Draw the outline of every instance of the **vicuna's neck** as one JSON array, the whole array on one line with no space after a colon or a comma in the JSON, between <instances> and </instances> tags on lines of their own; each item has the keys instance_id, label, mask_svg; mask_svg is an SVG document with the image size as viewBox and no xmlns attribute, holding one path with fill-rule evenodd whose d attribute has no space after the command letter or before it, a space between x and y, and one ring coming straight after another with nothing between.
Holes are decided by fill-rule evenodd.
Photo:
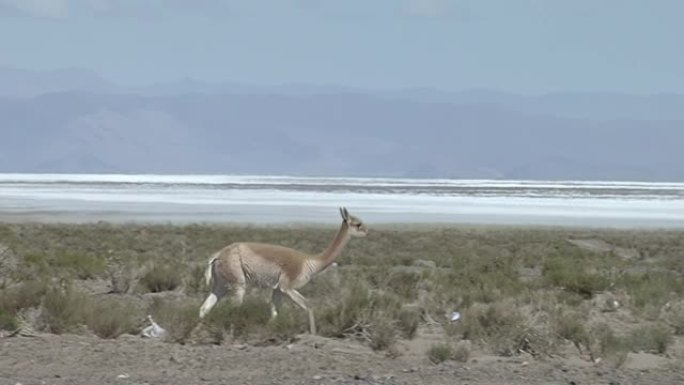
<instances>
[{"instance_id":1,"label":"vicuna's neck","mask_svg":"<svg viewBox=\"0 0 684 385\"><path fill-rule=\"evenodd\" d=\"M351 237L349 233L349 228L345 220L343 222L335 237L326 250L316 256L320 266L316 271L321 271L331 264L341 252L349 241Z\"/></svg>"}]
</instances>

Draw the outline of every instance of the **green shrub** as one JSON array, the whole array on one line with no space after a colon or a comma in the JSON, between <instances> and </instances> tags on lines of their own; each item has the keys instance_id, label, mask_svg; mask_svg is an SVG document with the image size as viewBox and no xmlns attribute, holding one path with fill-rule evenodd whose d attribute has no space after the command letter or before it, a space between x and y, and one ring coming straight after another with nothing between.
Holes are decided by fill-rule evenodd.
<instances>
[{"instance_id":1,"label":"green shrub","mask_svg":"<svg viewBox=\"0 0 684 385\"><path fill-rule=\"evenodd\" d=\"M562 311L555 316L554 323L555 333L561 338L571 341L577 346L589 346L589 335L585 327L586 319L577 312L569 311L562 312Z\"/></svg>"},{"instance_id":2,"label":"green shrub","mask_svg":"<svg viewBox=\"0 0 684 385\"><path fill-rule=\"evenodd\" d=\"M397 316L396 322L399 330L403 338L410 339L414 338L421 320L421 314L419 310L415 308L401 308Z\"/></svg>"},{"instance_id":3,"label":"green shrub","mask_svg":"<svg viewBox=\"0 0 684 385\"><path fill-rule=\"evenodd\" d=\"M88 297L72 288L71 284L67 284L63 287L53 288L47 291L42 304L41 320L44 328L51 333L60 334L67 332L74 331L78 325L85 324L87 312L87 307L89 304Z\"/></svg>"},{"instance_id":4,"label":"green shrub","mask_svg":"<svg viewBox=\"0 0 684 385\"><path fill-rule=\"evenodd\" d=\"M263 298L254 296L245 296L243 303L239 306L233 307L229 314L228 321L232 329L234 336L238 337L247 336L252 333L263 329L269 321L271 317L270 305ZM231 306L228 302L225 306Z\"/></svg>"},{"instance_id":5,"label":"green shrub","mask_svg":"<svg viewBox=\"0 0 684 385\"><path fill-rule=\"evenodd\" d=\"M116 300L105 299L98 301L92 301L88 309L87 322L88 328L99 337L107 339L112 339L126 333L133 333L136 328L137 321L142 318L142 314L138 310L132 306Z\"/></svg>"},{"instance_id":6,"label":"green shrub","mask_svg":"<svg viewBox=\"0 0 684 385\"><path fill-rule=\"evenodd\" d=\"M679 274L672 272L661 272L648 271L641 273L623 274L617 282L617 286L625 289L630 296L633 305L636 309L643 310L646 306L651 306L655 308L661 308L668 300L672 293L679 295L684 294L684 278Z\"/></svg>"},{"instance_id":7,"label":"green shrub","mask_svg":"<svg viewBox=\"0 0 684 385\"><path fill-rule=\"evenodd\" d=\"M154 293L174 290L181 285L182 281L180 269L176 266L162 265L155 265L145 273L140 280L140 284L150 292Z\"/></svg>"},{"instance_id":8,"label":"green shrub","mask_svg":"<svg viewBox=\"0 0 684 385\"><path fill-rule=\"evenodd\" d=\"M294 306L282 306L281 310L276 318L275 318L268 324L268 328L271 334L281 341L290 341L297 335L308 331L308 317L306 313L299 308Z\"/></svg>"},{"instance_id":9,"label":"green shrub","mask_svg":"<svg viewBox=\"0 0 684 385\"><path fill-rule=\"evenodd\" d=\"M451 335L455 334L463 338L488 347L493 353L508 356L524 351L535 354L548 348L548 336L541 332L527 325L526 320L520 312L516 304L512 302L498 302L490 304L475 304L465 311L460 322L446 327L447 333Z\"/></svg>"},{"instance_id":10,"label":"green shrub","mask_svg":"<svg viewBox=\"0 0 684 385\"><path fill-rule=\"evenodd\" d=\"M47 283L43 280L39 280L35 280L25 281L15 286L2 290L2 296L0 296L0 310L13 314L22 309L40 306L43 296L47 290Z\"/></svg>"},{"instance_id":11,"label":"green shrub","mask_svg":"<svg viewBox=\"0 0 684 385\"><path fill-rule=\"evenodd\" d=\"M71 272L79 279L91 279L103 275L106 269L106 264L104 259L90 254L70 253L58 253L55 258L53 265L54 267L67 270Z\"/></svg>"},{"instance_id":12,"label":"green shrub","mask_svg":"<svg viewBox=\"0 0 684 385\"><path fill-rule=\"evenodd\" d=\"M605 290L609 285L609 280L600 274L592 273L586 273L584 261L580 261L570 258L556 257L549 260L543 265L543 275L549 284L563 288L569 291L580 295L585 298L589 298L598 292Z\"/></svg>"},{"instance_id":13,"label":"green shrub","mask_svg":"<svg viewBox=\"0 0 684 385\"><path fill-rule=\"evenodd\" d=\"M471 351L471 346L470 341L466 340L461 340L456 346L453 350L452 356L451 358L456 361L464 363L468 361Z\"/></svg>"},{"instance_id":14,"label":"green shrub","mask_svg":"<svg viewBox=\"0 0 684 385\"><path fill-rule=\"evenodd\" d=\"M183 343L187 341L192 332L199 322L198 305L192 301L166 300L158 298L155 298L149 308L148 312L158 324L168 332L168 338L175 342Z\"/></svg>"},{"instance_id":15,"label":"green shrub","mask_svg":"<svg viewBox=\"0 0 684 385\"><path fill-rule=\"evenodd\" d=\"M369 321L368 332L368 338L370 347L374 350L385 350L392 346L396 340L396 330L392 319L386 314L378 312L373 315Z\"/></svg>"},{"instance_id":16,"label":"green shrub","mask_svg":"<svg viewBox=\"0 0 684 385\"><path fill-rule=\"evenodd\" d=\"M427 350L427 354L428 358L431 362L435 364L439 364L452 358L454 353L452 347L447 343L440 343L432 346Z\"/></svg>"},{"instance_id":17,"label":"green shrub","mask_svg":"<svg viewBox=\"0 0 684 385\"><path fill-rule=\"evenodd\" d=\"M319 311L318 323L319 333L325 336L336 337L343 337L362 321L366 316L371 303L371 299L367 287L362 284L353 284L344 288L337 301L329 303Z\"/></svg>"},{"instance_id":18,"label":"green shrub","mask_svg":"<svg viewBox=\"0 0 684 385\"><path fill-rule=\"evenodd\" d=\"M206 265L202 264L203 265L195 265L191 270L187 277L186 290L188 294L205 293L208 289L205 280L205 271Z\"/></svg>"},{"instance_id":19,"label":"green shrub","mask_svg":"<svg viewBox=\"0 0 684 385\"><path fill-rule=\"evenodd\" d=\"M667 351L668 348L673 342L672 332L668 328L661 325L650 325L648 326L643 326L636 329L630 334L629 340L631 350L636 352L640 351L663 354Z\"/></svg>"},{"instance_id":20,"label":"green shrub","mask_svg":"<svg viewBox=\"0 0 684 385\"><path fill-rule=\"evenodd\" d=\"M285 339L292 335L293 331L297 327L294 323L295 316L292 314L292 310L301 311L299 308L293 309L285 309L285 305L277 318L273 320L273 324L269 324L271 319L270 304L261 297L253 296L246 296L240 306L236 305L231 301L227 300L215 306L207 316L205 322L212 330L219 343L222 338L223 333L227 332L236 338L246 339L257 335L262 336L270 330L273 334L278 334Z\"/></svg>"},{"instance_id":21,"label":"green shrub","mask_svg":"<svg viewBox=\"0 0 684 385\"><path fill-rule=\"evenodd\" d=\"M18 321L15 316L15 315L5 311L5 310L0 309L0 330L15 331L19 326Z\"/></svg>"},{"instance_id":22,"label":"green shrub","mask_svg":"<svg viewBox=\"0 0 684 385\"><path fill-rule=\"evenodd\" d=\"M417 286L419 281L421 280L422 274L419 268L415 267L402 267L402 269L394 268L387 277L385 288L395 294L405 299L412 300L417 297Z\"/></svg>"}]
</instances>

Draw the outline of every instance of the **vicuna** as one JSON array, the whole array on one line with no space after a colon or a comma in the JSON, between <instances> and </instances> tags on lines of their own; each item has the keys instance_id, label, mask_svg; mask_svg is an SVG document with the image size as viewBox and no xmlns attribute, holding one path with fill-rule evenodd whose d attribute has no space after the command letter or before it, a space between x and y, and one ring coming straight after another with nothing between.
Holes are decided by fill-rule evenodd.
<instances>
[{"instance_id":1,"label":"vicuna","mask_svg":"<svg viewBox=\"0 0 684 385\"><path fill-rule=\"evenodd\" d=\"M331 265L352 237L363 237L367 235L368 229L359 218L349 214L346 208L340 208L342 223L334 239L324 251L318 254L309 254L287 247L269 244L244 242L232 243L213 255L209 261L205 274L206 284L212 288L200 309L199 315L202 319L216 304L224 296L231 290L236 305L241 304L248 284L272 289L271 304L271 317L276 317L281 306L283 293L308 313L309 329L312 334L317 333L313 312L307 300L297 290L307 284L315 274Z\"/></svg>"}]
</instances>

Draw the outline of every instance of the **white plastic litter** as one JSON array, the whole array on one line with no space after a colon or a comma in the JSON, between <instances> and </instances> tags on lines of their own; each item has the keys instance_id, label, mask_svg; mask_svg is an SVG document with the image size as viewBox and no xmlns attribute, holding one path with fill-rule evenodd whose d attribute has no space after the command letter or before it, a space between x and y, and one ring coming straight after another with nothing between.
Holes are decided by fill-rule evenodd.
<instances>
[{"instance_id":1,"label":"white plastic litter","mask_svg":"<svg viewBox=\"0 0 684 385\"><path fill-rule=\"evenodd\" d=\"M455 311L451 313L450 318L451 321L454 322L460 319L461 315L459 312Z\"/></svg>"},{"instance_id":2,"label":"white plastic litter","mask_svg":"<svg viewBox=\"0 0 684 385\"><path fill-rule=\"evenodd\" d=\"M152 319L151 315L148 315L147 318L150 324L150 325L144 328L141 333L142 337L153 338L164 338L167 334L166 330L161 327Z\"/></svg>"}]
</instances>

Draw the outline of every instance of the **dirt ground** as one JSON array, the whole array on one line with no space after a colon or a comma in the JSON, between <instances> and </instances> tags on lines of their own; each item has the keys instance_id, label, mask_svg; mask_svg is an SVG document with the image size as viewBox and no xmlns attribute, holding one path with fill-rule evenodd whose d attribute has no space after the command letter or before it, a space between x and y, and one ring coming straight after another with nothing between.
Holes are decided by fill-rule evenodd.
<instances>
[{"instance_id":1,"label":"dirt ground","mask_svg":"<svg viewBox=\"0 0 684 385\"><path fill-rule=\"evenodd\" d=\"M32 337L13 337L0 340L0 384L123 384L376 384L467 384L471 385L538 384L607 384L616 385L645 384L684 384L684 369L674 359L642 353L629 355L625 364L618 370L605 363L593 364L569 349L567 355L542 358L527 356L501 357L473 354L466 363L449 361L435 366L426 359L425 349L441 337L433 330L423 326L415 339L399 343L399 357L388 357L386 353L378 353L355 341L331 339L301 334L295 342L286 345L254 346L226 343L219 345L191 344L181 345L127 334L111 341L88 336L40 334ZM678 339L676 349L681 350L684 342Z\"/></svg>"}]
</instances>

